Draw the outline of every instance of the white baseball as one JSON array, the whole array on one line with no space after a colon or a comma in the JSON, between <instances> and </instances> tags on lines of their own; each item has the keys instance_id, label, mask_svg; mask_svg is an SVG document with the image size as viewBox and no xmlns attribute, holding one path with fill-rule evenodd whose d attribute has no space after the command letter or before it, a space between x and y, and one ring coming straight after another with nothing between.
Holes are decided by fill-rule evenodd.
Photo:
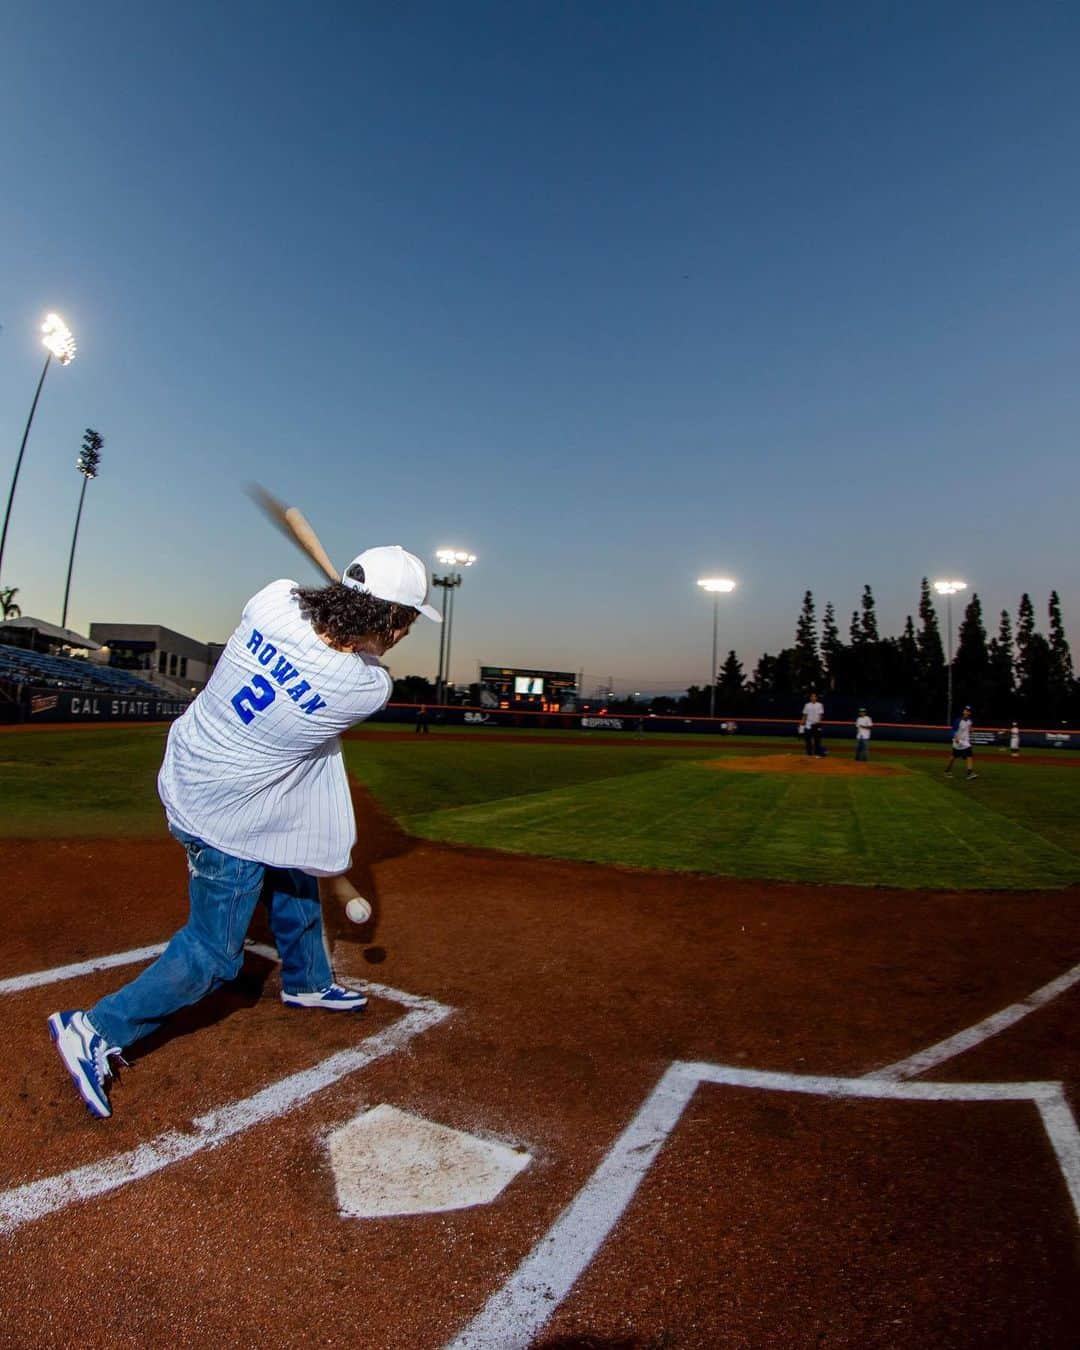
<instances>
[{"instance_id":1,"label":"white baseball","mask_svg":"<svg viewBox=\"0 0 1080 1350\"><path fill-rule=\"evenodd\" d=\"M357 924L364 924L371 918L372 910L370 903L364 898L357 896L349 900L346 907L346 914L349 920Z\"/></svg>"}]
</instances>

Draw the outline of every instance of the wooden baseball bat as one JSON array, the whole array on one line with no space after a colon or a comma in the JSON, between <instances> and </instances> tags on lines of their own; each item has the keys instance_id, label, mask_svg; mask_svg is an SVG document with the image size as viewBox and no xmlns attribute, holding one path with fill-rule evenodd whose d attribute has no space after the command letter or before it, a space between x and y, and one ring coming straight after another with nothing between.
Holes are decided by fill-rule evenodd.
<instances>
[{"instance_id":1,"label":"wooden baseball bat","mask_svg":"<svg viewBox=\"0 0 1080 1350\"><path fill-rule=\"evenodd\" d=\"M287 507L258 484L252 482L247 488L248 494L265 515L313 561L332 582L339 582L342 578L331 562L314 530L297 507Z\"/></svg>"}]
</instances>

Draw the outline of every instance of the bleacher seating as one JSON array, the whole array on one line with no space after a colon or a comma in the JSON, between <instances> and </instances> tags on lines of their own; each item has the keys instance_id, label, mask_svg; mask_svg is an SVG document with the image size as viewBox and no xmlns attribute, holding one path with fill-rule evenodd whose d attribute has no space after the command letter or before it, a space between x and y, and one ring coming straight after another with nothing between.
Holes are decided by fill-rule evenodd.
<instances>
[{"instance_id":1,"label":"bleacher seating","mask_svg":"<svg viewBox=\"0 0 1080 1350\"><path fill-rule=\"evenodd\" d=\"M97 691L134 697L159 699L165 697L162 690L132 672L95 664L87 661L49 656L30 650L0 644L0 679L13 684L30 684L43 687Z\"/></svg>"}]
</instances>

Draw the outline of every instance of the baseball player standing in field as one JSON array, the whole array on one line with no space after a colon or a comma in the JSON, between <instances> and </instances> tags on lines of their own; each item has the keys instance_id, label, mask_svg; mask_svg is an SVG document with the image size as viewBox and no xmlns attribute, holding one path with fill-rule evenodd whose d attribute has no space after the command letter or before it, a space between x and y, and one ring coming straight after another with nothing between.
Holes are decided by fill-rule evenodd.
<instances>
[{"instance_id":1,"label":"baseball player standing in field","mask_svg":"<svg viewBox=\"0 0 1080 1350\"><path fill-rule=\"evenodd\" d=\"M822 735L824 714L824 708L815 691L811 691L802 711L802 724L805 740L805 751L807 756L816 757L825 757Z\"/></svg>"},{"instance_id":2,"label":"baseball player standing in field","mask_svg":"<svg viewBox=\"0 0 1080 1350\"><path fill-rule=\"evenodd\" d=\"M357 833L338 735L382 708L391 695L392 679L378 658L406 636L419 613L441 622L439 613L426 603L427 575L422 561L397 545L368 548L347 567L340 583L305 589L286 579L272 582L249 601L205 689L171 728L158 784L170 831L188 852L190 911L189 921L145 972L89 1009L55 1012L47 1019L58 1053L92 1115L105 1118L112 1113L106 1091L111 1057L157 1029L174 1011L194 1003L239 973L247 929L258 901L264 900L281 962L281 999L288 1006L352 1012L364 1008L366 997L335 984L324 941L318 878L338 877L347 870Z\"/></svg>"},{"instance_id":3,"label":"baseball player standing in field","mask_svg":"<svg viewBox=\"0 0 1080 1350\"><path fill-rule=\"evenodd\" d=\"M968 782L978 777L973 768L973 757L971 739L973 722L971 706L965 706L955 726L952 739L950 757L944 774L951 777L953 765L958 758L962 760L966 769L965 778Z\"/></svg>"}]
</instances>

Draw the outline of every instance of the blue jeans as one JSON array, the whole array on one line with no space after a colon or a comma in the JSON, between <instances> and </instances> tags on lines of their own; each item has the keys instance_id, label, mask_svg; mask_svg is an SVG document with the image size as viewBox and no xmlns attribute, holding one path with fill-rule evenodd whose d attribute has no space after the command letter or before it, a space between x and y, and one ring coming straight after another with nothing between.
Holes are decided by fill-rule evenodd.
<instances>
[{"instance_id":1,"label":"blue jeans","mask_svg":"<svg viewBox=\"0 0 1080 1350\"><path fill-rule=\"evenodd\" d=\"M282 869L242 860L212 848L200 840L174 828L170 830L188 854L190 913L187 924L172 938L162 955L134 980L88 1009L89 1019L108 1044L122 1049L154 1031L174 1012L197 1001L239 974L243 961L243 944L256 906L262 898L268 906L270 925L282 964L282 988L289 993L313 991L331 985L333 977L325 945L317 879L296 869Z\"/></svg>"},{"instance_id":2,"label":"blue jeans","mask_svg":"<svg viewBox=\"0 0 1080 1350\"><path fill-rule=\"evenodd\" d=\"M855 758L858 761L868 761L869 738L856 737Z\"/></svg>"}]
</instances>

